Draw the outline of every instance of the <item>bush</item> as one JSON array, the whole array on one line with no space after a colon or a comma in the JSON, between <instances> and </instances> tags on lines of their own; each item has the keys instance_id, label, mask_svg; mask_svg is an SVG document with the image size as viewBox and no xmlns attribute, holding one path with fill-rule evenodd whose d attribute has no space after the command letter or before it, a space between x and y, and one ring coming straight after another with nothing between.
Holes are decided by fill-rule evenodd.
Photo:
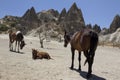
<instances>
[{"instance_id":1,"label":"bush","mask_svg":"<svg viewBox=\"0 0 120 80\"><path fill-rule=\"evenodd\" d=\"M9 29L6 25L2 25L1 23L0 27L0 31L7 31Z\"/></svg>"}]
</instances>

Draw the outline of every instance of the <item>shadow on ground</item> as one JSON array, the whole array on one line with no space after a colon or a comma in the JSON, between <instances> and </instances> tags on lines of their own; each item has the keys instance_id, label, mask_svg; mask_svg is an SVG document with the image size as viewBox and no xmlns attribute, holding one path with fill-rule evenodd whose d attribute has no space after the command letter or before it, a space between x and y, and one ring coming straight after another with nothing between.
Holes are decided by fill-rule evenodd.
<instances>
[{"instance_id":1,"label":"shadow on ground","mask_svg":"<svg viewBox=\"0 0 120 80\"><path fill-rule=\"evenodd\" d=\"M87 73L88 72L82 71L77 70L79 69L72 69L75 71L79 73L81 77L85 78L86 80L107 80L105 78L98 76L94 74L92 74L92 75L89 79L86 77Z\"/></svg>"},{"instance_id":2,"label":"shadow on ground","mask_svg":"<svg viewBox=\"0 0 120 80\"><path fill-rule=\"evenodd\" d=\"M23 52L11 51L10 49L10 53L11 52L22 54L26 54Z\"/></svg>"}]
</instances>

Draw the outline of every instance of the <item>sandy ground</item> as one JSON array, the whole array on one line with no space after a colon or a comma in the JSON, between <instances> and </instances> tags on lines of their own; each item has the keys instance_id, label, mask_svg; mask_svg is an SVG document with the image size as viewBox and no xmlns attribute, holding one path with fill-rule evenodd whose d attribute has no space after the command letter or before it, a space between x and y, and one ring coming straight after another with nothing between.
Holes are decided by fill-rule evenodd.
<instances>
[{"instance_id":1,"label":"sandy ground","mask_svg":"<svg viewBox=\"0 0 120 80\"><path fill-rule=\"evenodd\" d=\"M70 70L69 68L71 64L71 56L70 45L66 48L63 47L63 43L59 43L55 41L47 42L45 40L44 45L44 49L40 48L39 39L35 37L25 37L25 41L27 45L25 46L23 50L21 50L21 53L10 52L9 50L8 43L8 35L1 34L0 37L0 80L86 80L86 77L88 65L84 66L83 65L85 58L82 53L82 59L81 63L82 71L80 72L76 69L78 69L78 55L76 50L75 61L75 65L74 70ZM120 80L120 49L111 47L103 47L99 46L97 49L93 66L93 70L92 77L89 79L87 80ZM47 59L39 60L33 60L31 50L33 48L37 49L39 50L48 52L53 59L54 60L45 60Z\"/></svg>"}]
</instances>

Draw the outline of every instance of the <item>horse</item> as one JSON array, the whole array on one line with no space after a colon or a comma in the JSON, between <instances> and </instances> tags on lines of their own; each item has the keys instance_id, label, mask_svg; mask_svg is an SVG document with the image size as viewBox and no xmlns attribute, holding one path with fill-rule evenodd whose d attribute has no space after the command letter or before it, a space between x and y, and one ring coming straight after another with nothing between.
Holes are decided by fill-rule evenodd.
<instances>
[{"instance_id":1,"label":"horse","mask_svg":"<svg viewBox=\"0 0 120 80\"><path fill-rule=\"evenodd\" d=\"M34 60L37 59L44 59L42 58L48 59L52 59L48 53L46 52L41 52L35 49L32 49L32 57Z\"/></svg>"},{"instance_id":2,"label":"horse","mask_svg":"<svg viewBox=\"0 0 120 80\"><path fill-rule=\"evenodd\" d=\"M81 30L76 32L72 35L70 35L70 34L66 32L66 31L65 29L64 38L64 47L67 47L68 43L72 44L71 45L72 59L72 63L70 68L73 69L74 65L74 58L75 50L77 50L79 54L78 58L79 62L79 69L81 72L81 51L83 51L84 55L86 58L84 65L88 62L88 70L87 77L88 79L91 75L92 71L92 65L94 60L95 52L97 48L98 42L98 34L92 30L88 29L83 29Z\"/></svg>"},{"instance_id":3,"label":"horse","mask_svg":"<svg viewBox=\"0 0 120 80\"><path fill-rule=\"evenodd\" d=\"M23 50L23 48L26 44L25 43L23 33L22 35L21 31L13 32L11 29L9 32L9 45L10 51L13 51L13 45L14 41L16 41L15 46L15 50L16 52L16 47L18 47L18 53L19 51L19 46L21 50L22 48Z\"/></svg>"}]
</instances>

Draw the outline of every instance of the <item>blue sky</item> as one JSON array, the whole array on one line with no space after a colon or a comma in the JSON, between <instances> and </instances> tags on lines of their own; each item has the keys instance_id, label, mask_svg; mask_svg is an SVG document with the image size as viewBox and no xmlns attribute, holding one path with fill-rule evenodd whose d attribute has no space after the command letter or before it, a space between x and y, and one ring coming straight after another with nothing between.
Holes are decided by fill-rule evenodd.
<instances>
[{"instance_id":1,"label":"blue sky","mask_svg":"<svg viewBox=\"0 0 120 80\"><path fill-rule=\"evenodd\" d=\"M109 26L113 19L115 15L119 14L120 16L120 0L1 0L0 3L0 18L2 18L6 15L18 16L22 16L27 10L28 9L32 7L33 6L35 8L36 12L39 12L43 10L54 9L59 11L60 13L63 8L65 8L68 12L68 10L75 1L77 5L82 11L83 15L86 25L87 24L93 24L91 25L97 24L102 27L109 27Z\"/></svg>"}]
</instances>

